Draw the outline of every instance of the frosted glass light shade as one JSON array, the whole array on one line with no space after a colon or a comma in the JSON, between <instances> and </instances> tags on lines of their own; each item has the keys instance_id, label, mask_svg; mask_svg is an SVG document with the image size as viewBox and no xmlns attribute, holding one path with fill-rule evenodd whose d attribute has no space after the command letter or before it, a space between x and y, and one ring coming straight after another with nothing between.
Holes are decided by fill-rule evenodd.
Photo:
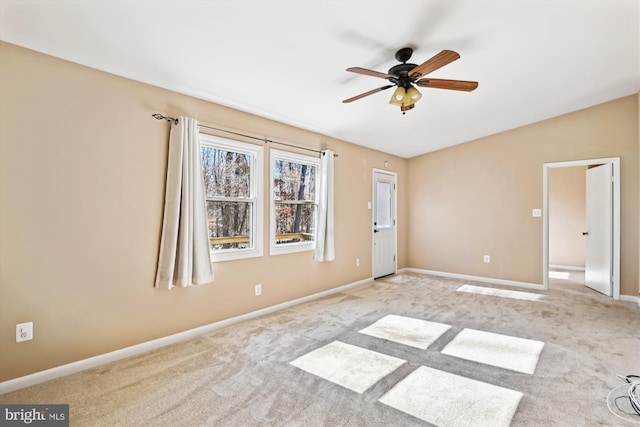
<instances>
[{"instance_id":1,"label":"frosted glass light shade","mask_svg":"<svg viewBox=\"0 0 640 427\"><path fill-rule=\"evenodd\" d=\"M414 86L410 86L406 92L406 98L404 103L407 104L412 104L416 102L420 99L421 99L422 95Z\"/></svg>"},{"instance_id":2,"label":"frosted glass light shade","mask_svg":"<svg viewBox=\"0 0 640 427\"><path fill-rule=\"evenodd\" d=\"M398 106L402 106L405 102L406 95L407 95L406 91L404 87L398 87L394 92L389 102L390 104Z\"/></svg>"}]
</instances>

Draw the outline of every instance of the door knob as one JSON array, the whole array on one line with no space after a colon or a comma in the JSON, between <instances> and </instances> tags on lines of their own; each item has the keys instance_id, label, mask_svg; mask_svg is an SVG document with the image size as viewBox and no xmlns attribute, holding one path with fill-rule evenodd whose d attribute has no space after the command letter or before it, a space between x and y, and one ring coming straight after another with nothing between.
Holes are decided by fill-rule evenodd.
<instances>
[{"instance_id":1,"label":"door knob","mask_svg":"<svg viewBox=\"0 0 640 427\"><path fill-rule=\"evenodd\" d=\"M376 229L373 230L374 233L378 233L380 231Z\"/></svg>"},{"instance_id":2,"label":"door knob","mask_svg":"<svg viewBox=\"0 0 640 427\"><path fill-rule=\"evenodd\" d=\"M582 232L583 237L584 236L588 236L589 234L589 232Z\"/></svg>"}]
</instances>

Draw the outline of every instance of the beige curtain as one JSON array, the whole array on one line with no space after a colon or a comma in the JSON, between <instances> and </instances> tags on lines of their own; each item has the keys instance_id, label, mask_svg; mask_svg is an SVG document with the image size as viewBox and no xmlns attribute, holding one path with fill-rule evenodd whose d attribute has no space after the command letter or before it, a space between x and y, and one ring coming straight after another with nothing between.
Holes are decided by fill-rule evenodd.
<instances>
[{"instance_id":1,"label":"beige curtain","mask_svg":"<svg viewBox=\"0 0 640 427\"><path fill-rule=\"evenodd\" d=\"M319 196L318 211L318 218L315 253L315 260L322 262L335 260L334 236L334 152L330 150L324 150L321 157L320 166Z\"/></svg>"},{"instance_id":2,"label":"beige curtain","mask_svg":"<svg viewBox=\"0 0 640 427\"><path fill-rule=\"evenodd\" d=\"M180 116L177 124L172 123L170 135L163 223L155 287L163 289L170 289L176 286L185 287L212 282L214 278L210 258L206 208L197 123L195 119Z\"/></svg>"}]
</instances>

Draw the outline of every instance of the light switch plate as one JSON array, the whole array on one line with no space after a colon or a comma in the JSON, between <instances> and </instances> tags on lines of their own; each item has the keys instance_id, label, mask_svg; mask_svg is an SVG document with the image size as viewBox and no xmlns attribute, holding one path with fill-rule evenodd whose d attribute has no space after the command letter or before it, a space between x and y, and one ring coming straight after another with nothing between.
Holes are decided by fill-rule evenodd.
<instances>
[{"instance_id":1,"label":"light switch plate","mask_svg":"<svg viewBox=\"0 0 640 427\"><path fill-rule=\"evenodd\" d=\"M535 217L541 217L542 211L541 213L541 209L532 209L532 216Z\"/></svg>"}]
</instances>

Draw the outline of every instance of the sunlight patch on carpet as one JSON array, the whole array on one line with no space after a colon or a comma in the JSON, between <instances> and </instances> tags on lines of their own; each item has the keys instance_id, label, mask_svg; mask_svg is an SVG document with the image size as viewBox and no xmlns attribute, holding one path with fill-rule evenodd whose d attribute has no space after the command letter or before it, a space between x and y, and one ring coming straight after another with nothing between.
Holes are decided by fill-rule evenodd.
<instances>
[{"instance_id":1,"label":"sunlight patch on carpet","mask_svg":"<svg viewBox=\"0 0 640 427\"><path fill-rule=\"evenodd\" d=\"M464 285L457 289L458 292L464 292L495 296L508 298L515 299L535 301L543 300L546 297L543 295L533 293L492 288L469 285Z\"/></svg>"},{"instance_id":2,"label":"sunlight patch on carpet","mask_svg":"<svg viewBox=\"0 0 640 427\"><path fill-rule=\"evenodd\" d=\"M508 427L522 397L520 392L471 379L430 368L421 366L402 380L387 393L378 400L384 404L423 420L441 427L454 427L468 425L494 427Z\"/></svg>"},{"instance_id":3,"label":"sunlight patch on carpet","mask_svg":"<svg viewBox=\"0 0 640 427\"><path fill-rule=\"evenodd\" d=\"M386 280L384 281L395 283L402 283L406 282L410 280L410 277L402 274L398 274L400 275L395 275L391 277L383 279Z\"/></svg>"},{"instance_id":4,"label":"sunlight patch on carpet","mask_svg":"<svg viewBox=\"0 0 640 427\"><path fill-rule=\"evenodd\" d=\"M362 393L406 362L404 360L365 349L338 341L334 341L300 357L289 363L293 366L358 393Z\"/></svg>"},{"instance_id":5,"label":"sunlight patch on carpet","mask_svg":"<svg viewBox=\"0 0 640 427\"><path fill-rule=\"evenodd\" d=\"M394 315L387 315L366 328L359 331L359 333L379 338L425 350L452 326L440 323Z\"/></svg>"},{"instance_id":6,"label":"sunlight patch on carpet","mask_svg":"<svg viewBox=\"0 0 640 427\"><path fill-rule=\"evenodd\" d=\"M534 374L540 354L544 346L544 342L470 329L464 329L450 342L444 347L441 353L452 356L514 371L530 374Z\"/></svg>"}]
</instances>

